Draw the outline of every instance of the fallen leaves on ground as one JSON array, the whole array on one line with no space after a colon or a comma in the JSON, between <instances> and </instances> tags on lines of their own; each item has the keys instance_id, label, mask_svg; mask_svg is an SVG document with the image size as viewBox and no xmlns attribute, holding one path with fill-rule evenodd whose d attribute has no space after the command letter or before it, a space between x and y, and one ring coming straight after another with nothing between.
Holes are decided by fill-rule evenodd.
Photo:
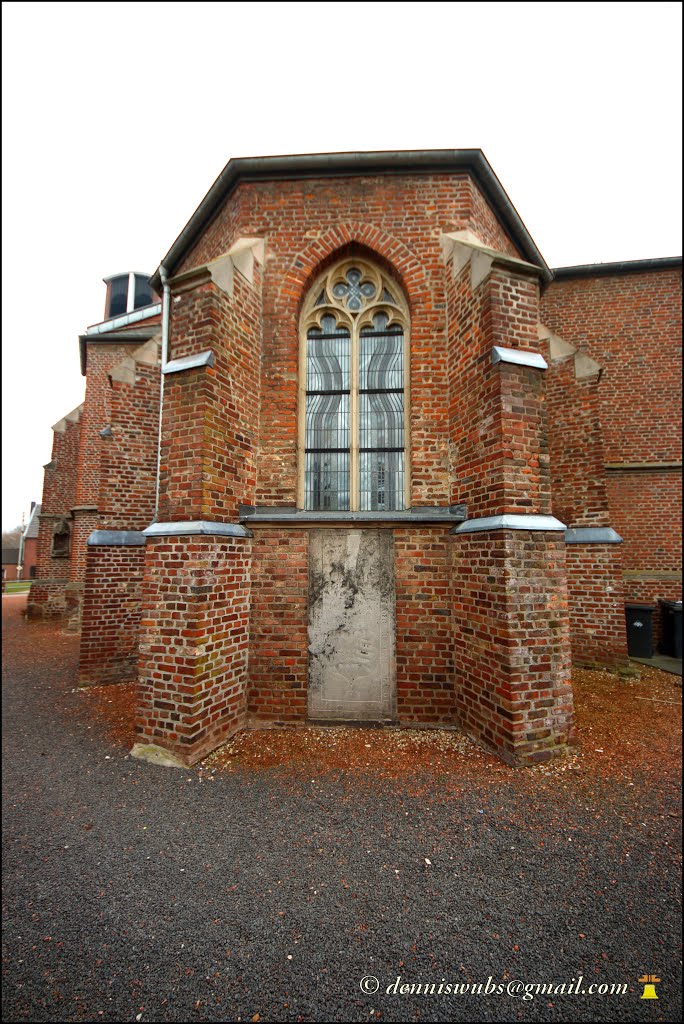
<instances>
[{"instance_id":1,"label":"fallen leaves on ground","mask_svg":"<svg viewBox=\"0 0 684 1024\"><path fill-rule=\"evenodd\" d=\"M240 733L201 763L201 773L279 771L310 775L355 773L361 776L389 779L432 776L460 782L476 775L514 771L456 729L372 728L306 725L298 727L257 728ZM636 771L677 779L681 760L681 678L644 666L638 678L626 680L610 672L576 669L573 678L579 745L567 755L527 770L538 774L587 773L628 779ZM115 742L130 749L134 739L136 688L132 683L82 689L83 710Z\"/></svg>"}]
</instances>

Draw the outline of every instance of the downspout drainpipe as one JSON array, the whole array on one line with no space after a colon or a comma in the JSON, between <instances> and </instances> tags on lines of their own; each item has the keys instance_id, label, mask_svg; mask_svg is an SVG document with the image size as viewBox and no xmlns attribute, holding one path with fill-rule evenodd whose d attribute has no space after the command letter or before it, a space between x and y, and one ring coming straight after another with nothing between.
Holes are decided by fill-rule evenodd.
<instances>
[{"instance_id":1,"label":"downspout drainpipe","mask_svg":"<svg viewBox=\"0 0 684 1024\"><path fill-rule=\"evenodd\" d=\"M24 546L24 532L21 533L20 539L19 554L18 558L17 573L17 580L23 579Z\"/></svg>"},{"instance_id":2,"label":"downspout drainpipe","mask_svg":"<svg viewBox=\"0 0 684 1024\"><path fill-rule=\"evenodd\" d=\"M158 428L155 506L153 522L158 522L159 512L160 486L161 454L163 408L165 375L164 371L168 360L168 352L170 309L171 294L166 271L163 265L158 268L163 289L162 326L162 340L160 386L159 422Z\"/></svg>"}]
</instances>

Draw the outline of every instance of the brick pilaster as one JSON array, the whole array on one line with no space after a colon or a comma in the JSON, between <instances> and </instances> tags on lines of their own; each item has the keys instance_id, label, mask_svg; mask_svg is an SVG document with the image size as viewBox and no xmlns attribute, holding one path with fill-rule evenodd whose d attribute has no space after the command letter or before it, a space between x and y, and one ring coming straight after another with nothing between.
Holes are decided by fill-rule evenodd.
<instances>
[{"instance_id":1,"label":"brick pilaster","mask_svg":"<svg viewBox=\"0 0 684 1024\"><path fill-rule=\"evenodd\" d=\"M163 750L179 764L191 764L219 745L243 725L246 711L247 667L251 547L250 539L213 536L173 536L147 538L140 647L136 756L153 758Z\"/></svg>"}]
</instances>

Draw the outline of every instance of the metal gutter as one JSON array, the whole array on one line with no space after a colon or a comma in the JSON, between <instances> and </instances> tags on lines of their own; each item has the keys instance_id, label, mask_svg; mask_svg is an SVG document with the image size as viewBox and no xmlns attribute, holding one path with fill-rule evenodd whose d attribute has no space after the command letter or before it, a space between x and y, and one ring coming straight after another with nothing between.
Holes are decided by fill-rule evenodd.
<instances>
[{"instance_id":1,"label":"metal gutter","mask_svg":"<svg viewBox=\"0 0 684 1024\"><path fill-rule=\"evenodd\" d=\"M163 264L158 268L163 291L162 308L162 335L161 354L159 408L155 491L155 503L153 524L157 523L159 511L162 433L165 375L168 357L169 330L171 293L166 270Z\"/></svg>"},{"instance_id":2,"label":"metal gutter","mask_svg":"<svg viewBox=\"0 0 684 1024\"><path fill-rule=\"evenodd\" d=\"M317 154L231 159L218 177L161 262L170 277L210 223L228 196L244 181L269 181L361 176L372 174L412 174L470 172L486 198L526 260L540 267L545 281L553 279L551 272L500 182L480 149L459 150L385 151L378 152ZM161 280L159 267L150 279L151 286L159 291Z\"/></svg>"},{"instance_id":3,"label":"metal gutter","mask_svg":"<svg viewBox=\"0 0 684 1024\"><path fill-rule=\"evenodd\" d=\"M682 266L682 257L671 257L669 258L657 258L641 260L573 266L557 268L552 271L553 280L561 280L578 277L616 275L675 269Z\"/></svg>"},{"instance_id":4,"label":"metal gutter","mask_svg":"<svg viewBox=\"0 0 684 1024\"><path fill-rule=\"evenodd\" d=\"M88 337L116 330L129 325L152 317L159 314L162 308L162 303L156 303L149 306L141 308L88 327L85 332Z\"/></svg>"}]
</instances>

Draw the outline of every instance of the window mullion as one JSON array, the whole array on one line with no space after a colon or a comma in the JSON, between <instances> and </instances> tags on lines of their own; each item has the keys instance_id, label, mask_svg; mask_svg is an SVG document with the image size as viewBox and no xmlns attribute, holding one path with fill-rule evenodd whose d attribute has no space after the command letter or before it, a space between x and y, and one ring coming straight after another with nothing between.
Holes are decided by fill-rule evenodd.
<instances>
[{"instance_id":1,"label":"window mullion","mask_svg":"<svg viewBox=\"0 0 684 1024\"><path fill-rule=\"evenodd\" d=\"M351 343L350 420L350 510L355 512L359 510L359 406L359 338L358 323L354 323L352 331Z\"/></svg>"}]
</instances>

